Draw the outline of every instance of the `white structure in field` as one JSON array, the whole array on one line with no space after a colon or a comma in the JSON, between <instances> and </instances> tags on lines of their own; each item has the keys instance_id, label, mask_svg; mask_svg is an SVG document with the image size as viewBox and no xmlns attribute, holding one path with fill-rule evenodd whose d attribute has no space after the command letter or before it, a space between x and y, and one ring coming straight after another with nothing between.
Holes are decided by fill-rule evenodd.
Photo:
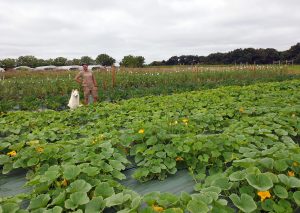
<instances>
[{"instance_id":1,"label":"white structure in field","mask_svg":"<svg viewBox=\"0 0 300 213\"><path fill-rule=\"evenodd\" d=\"M4 69L0 67L0 72L5 72L5 70Z\"/></svg>"},{"instance_id":2,"label":"white structure in field","mask_svg":"<svg viewBox=\"0 0 300 213\"><path fill-rule=\"evenodd\" d=\"M57 69L57 67L52 65L48 66L43 66L37 67L32 70L36 71L42 71L53 70Z\"/></svg>"},{"instance_id":3,"label":"white structure in field","mask_svg":"<svg viewBox=\"0 0 300 213\"><path fill-rule=\"evenodd\" d=\"M90 65L89 64L88 69L93 70L102 69L106 69L106 67L101 65Z\"/></svg>"},{"instance_id":4,"label":"white structure in field","mask_svg":"<svg viewBox=\"0 0 300 213\"><path fill-rule=\"evenodd\" d=\"M14 70L33 70L33 68L26 66L17 66L19 67L15 67Z\"/></svg>"},{"instance_id":5,"label":"white structure in field","mask_svg":"<svg viewBox=\"0 0 300 213\"><path fill-rule=\"evenodd\" d=\"M62 70L67 70L71 71L76 70L74 71L78 70L76 71L81 70L82 70L82 66L76 65L71 65L69 66L61 66L57 67L57 69Z\"/></svg>"},{"instance_id":6,"label":"white structure in field","mask_svg":"<svg viewBox=\"0 0 300 213\"><path fill-rule=\"evenodd\" d=\"M82 71L83 69L83 67L79 65L60 66L49 65L51 66L43 66L37 67L33 69L29 67L25 67L25 66L14 68L16 69L20 69L21 71L22 67L24 69L28 69L36 71L40 71L57 70L61 70L78 71ZM90 70L96 70L100 69L107 70L111 67L107 67L100 65L89 65L88 68Z\"/></svg>"}]
</instances>

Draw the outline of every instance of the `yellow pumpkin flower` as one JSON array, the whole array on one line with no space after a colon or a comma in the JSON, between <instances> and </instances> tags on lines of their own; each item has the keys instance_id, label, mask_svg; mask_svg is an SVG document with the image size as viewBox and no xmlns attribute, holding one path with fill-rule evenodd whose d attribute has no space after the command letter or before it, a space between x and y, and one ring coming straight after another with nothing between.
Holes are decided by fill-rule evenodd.
<instances>
[{"instance_id":1,"label":"yellow pumpkin flower","mask_svg":"<svg viewBox=\"0 0 300 213\"><path fill-rule=\"evenodd\" d=\"M256 194L259 196L260 196L262 202L267 198L271 198L271 195L269 191L260 191Z\"/></svg>"},{"instance_id":2,"label":"yellow pumpkin flower","mask_svg":"<svg viewBox=\"0 0 300 213\"><path fill-rule=\"evenodd\" d=\"M163 212L164 210L164 208L157 205L154 205L153 203L152 208L155 212Z\"/></svg>"},{"instance_id":3,"label":"yellow pumpkin flower","mask_svg":"<svg viewBox=\"0 0 300 213\"><path fill-rule=\"evenodd\" d=\"M293 114L292 113L292 117L295 117L297 115Z\"/></svg>"},{"instance_id":4,"label":"yellow pumpkin flower","mask_svg":"<svg viewBox=\"0 0 300 213\"><path fill-rule=\"evenodd\" d=\"M17 155L16 151L13 150L13 151L7 153L8 156L13 157Z\"/></svg>"},{"instance_id":5,"label":"yellow pumpkin flower","mask_svg":"<svg viewBox=\"0 0 300 213\"><path fill-rule=\"evenodd\" d=\"M44 150L44 148L42 147L37 147L36 150L38 153L42 153Z\"/></svg>"},{"instance_id":6,"label":"yellow pumpkin flower","mask_svg":"<svg viewBox=\"0 0 300 213\"><path fill-rule=\"evenodd\" d=\"M244 112L244 108L242 107L240 107L239 112L243 113Z\"/></svg>"},{"instance_id":7,"label":"yellow pumpkin flower","mask_svg":"<svg viewBox=\"0 0 300 213\"><path fill-rule=\"evenodd\" d=\"M137 132L140 134L144 134L145 130L143 129L141 129Z\"/></svg>"},{"instance_id":8,"label":"yellow pumpkin flower","mask_svg":"<svg viewBox=\"0 0 300 213\"><path fill-rule=\"evenodd\" d=\"M297 162L293 162L293 166L297 167L298 165L299 167L299 163Z\"/></svg>"},{"instance_id":9,"label":"yellow pumpkin flower","mask_svg":"<svg viewBox=\"0 0 300 213\"><path fill-rule=\"evenodd\" d=\"M182 122L187 123L188 123L189 120L185 118L186 119L182 119Z\"/></svg>"},{"instance_id":10,"label":"yellow pumpkin flower","mask_svg":"<svg viewBox=\"0 0 300 213\"><path fill-rule=\"evenodd\" d=\"M294 171L288 171L288 176L292 177L296 176L295 175Z\"/></svg>"},{"instance_id":11,"label":"yellow pumpkin flower","mask_svg":"<svg viewBox=\"0 0 300 213\"><path fill-rule=\"evenodd\" d=\"M178 124L178 121L173 121L175 122L170 122L169 124L170 126Z\"/></svg>"},{"instance_id":12,"label":"yellow pumpkin flower","mask_svg":"<svg viewBox=\"0 0 300 213\"><path fill-rule=\"evenodd\" d=\"M61 182L61 185L65 187L68 185L68 181L65 179L64 178Z\"/></svg>"},{"instance_id":13,"label":"yellow pumpkin flower","mask_svg":"<svg viewBox=\"0 0 300 213\"><path fill-rule=\"evenodd\" d=\"M176 161L182 161L185 160L181 157L176 157Z\"/></svg>"}]
</instances>

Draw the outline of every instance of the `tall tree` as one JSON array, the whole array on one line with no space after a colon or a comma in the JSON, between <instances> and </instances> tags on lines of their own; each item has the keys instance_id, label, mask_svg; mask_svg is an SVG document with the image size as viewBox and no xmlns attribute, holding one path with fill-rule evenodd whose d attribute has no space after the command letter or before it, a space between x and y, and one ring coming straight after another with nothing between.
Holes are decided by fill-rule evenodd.
<instances>
[{"instance_id":1,"label":"tall tree","mask_svg":"<svg viewBox=\"0 0 300 213\"><path fill-rule=\"evenodd\" d=\"M81 65L82 63L86 63L86 64L90 65L94 64L94 61L91 57L87 56L82 56L80 60Z\"/></svg>"},{"instance_id":2,"label":"tall tree","mask_svg":"<svg viewBox=\"0 0 300 213\"><path fill-rule=\"evenodd\" d=\"M16 65L19 66L27 66L33 68L38 66L38 59L34 56L29 55L25 56L20 56L16 61Z\"/></svg>"},{"instance_id":3,"label":"tall tree","mask_svg":"<svg viewBox=\"0 0 300 213\"><path fill-rule=\"evenodd\" d=\"M73 60L72 58L72 65L80 65L80 59L78 59L74 58Z\"/></svg>"},{"instance_id":4,"label":"tall tree","mask_svg":"<svg viewBox=\"0 0 300 213\"><path fill-rule=\"evenodd\" d=\"M14 68L16 65L16 60L11 58L7 58L0 61L2 62L0 63L3 68L6 69Z\"/></svg>"},{"instance_id":5,"label":"tall tree","mask_svg":"<svg viewBox=\"0 0 300 213\"><path fill-rule=\"evenodd\" d=\"M138 56L126 55L128 56L124 56L120 64L121 66L130 67L142 67L144 65L145 59L143 56Z\"/></svg>"},{"instance_id":6,"label":"tall tree","mask_svg":"<svg viewBox=\"0 0 300 213\"><path fill-rule=\"evenodd\" d=\"M46 60L42 59L38 59L37 62L37 66L46 66L47 64Z\"/></svg>"},{"instance_id":7,"label":"tall tree","mask_svg":"<svg viewBox=\"0 0 300 213\"><path fill-rule=\"evenodd\" d=\"M67 61L67 58L62 57L58 57L54 59L53 64L56 66L65 66Z\"/></svg>"},{"instance_id":8,"label":"tall tree","mask_svg":"<svg viewBox=\"0 0 300 213\"><path fill-rule=\"evenodd\" d=\"M178 65L179 63L179 58L177 56L173 56L167 60L166 63L168 65Z\"/></svg>"},{"instance_id":9,"label":"tall tree","mask_svg":"<svg viewBox=\"0 0 300 213\"><path fill-rule=\"evenodd\" d=\"M45 66L55 65L54 64L54 60L50 58L51 59L46 59L45 62Z\"/></svg>"},{"instance_id":10,"label":"tall tree","mask_svg":"<svg viewBox=\"0 0 300 213\"><path fill-rule=\"evenodd\" d=\"M97 64L99 64L103 66L112 66L116 61L115 59L106 54L101 54L97 56L95 61L96 61Z\"/></svg>"}]
</instances>

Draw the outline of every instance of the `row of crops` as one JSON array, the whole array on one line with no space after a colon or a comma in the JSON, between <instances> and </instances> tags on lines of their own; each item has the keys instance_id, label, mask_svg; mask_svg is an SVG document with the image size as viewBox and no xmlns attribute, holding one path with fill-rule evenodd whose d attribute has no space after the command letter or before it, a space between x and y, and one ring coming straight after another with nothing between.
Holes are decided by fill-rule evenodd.
<instances>
[{"instance_id":1,"label":"row of crops","mask_svg":"<svg viewBox=\"0 0 300 213\"><path fill-rule=\"evenodd\" d=\"M229 85L248 85L255 82L262 82L279 81L296 78L300 77L288 71L289 67L269 66L221 66L185 67L177 66L173 67L128 69L124 68L117 70L113 85L112 75L111 70L105 70L95 71L96 78L100 87L99 92L100 101L114 102L119 100L150 95L163 95L195 90L215 88L220 86ZM81 89L79 85L74 80L77 71L54 71L32 72L20 71L18 72L12 72L0 73L0 111L49 109L60 110L65 109L72 90L76 88Z\"/></svg>"},{"instance_id":2,"label":"row of crops","mask_svg":"<svg viewBox=\"0 0 300 213\"><path fill-rule=\"evenodd\" d=\"M288 81L256 84L242 87L238 86L222 87L210 90L184 93L167 96L152 96L120 101L116 103L101 103L71 111L18 112L0 113L0 160L3 175L20 168L26 169L28 181L26 185L31 188L31 192L10 197L0 198L0 212L18 213L33 212L118 212L122 213L137 212L147 213L160 212L171 213L190 212L194 213L209 212L234 212L238 210L244 212L280 212L284 213L297 211L300 201L300 181L299 177L300 165L300 79ZM194 192L190 194L183 191L179 196L169 193L151 192L143 196L121 184L121 180L126 178L123 171L131 167L137 167L133 177L139 181L144 182L154 179L162 180L177 173L182 168L186 168L194 181ZM29 202L25 210L21 208L23 200Z\"/></svg>"}]
</instances>

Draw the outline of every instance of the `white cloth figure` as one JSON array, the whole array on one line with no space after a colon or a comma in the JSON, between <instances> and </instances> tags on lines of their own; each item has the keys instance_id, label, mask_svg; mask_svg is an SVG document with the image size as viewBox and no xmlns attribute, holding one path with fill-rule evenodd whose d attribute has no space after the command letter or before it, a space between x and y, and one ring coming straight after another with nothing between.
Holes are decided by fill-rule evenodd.
<instances>
[{"instance_id":1,"label":"white cloth figure","mask_svg":"<svg viewBox=\"0 0 300 213\"><path fill-rule=\"evenodd\" d=\"M79 98L79 93L77 89L73 90L72 91L71 96L69 102L67 106L71 109L75 109L80 106L79 102L80 96Z\"/></svg>"}]
</instances>

